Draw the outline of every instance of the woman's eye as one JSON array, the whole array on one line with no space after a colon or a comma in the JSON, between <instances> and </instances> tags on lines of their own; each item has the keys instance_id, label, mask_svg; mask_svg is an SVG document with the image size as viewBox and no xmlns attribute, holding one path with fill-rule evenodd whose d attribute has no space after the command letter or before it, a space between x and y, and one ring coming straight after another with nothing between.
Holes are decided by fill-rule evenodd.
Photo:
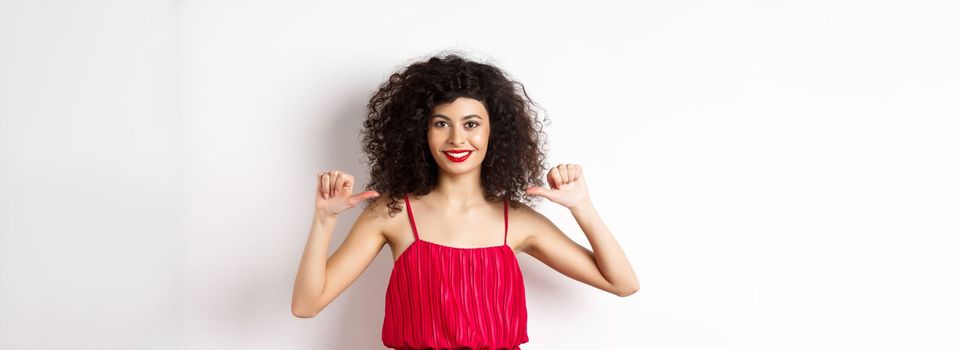
<instances>
[{"instance_id":1,"label":"woman's eye","mask_svg":"<svg viewBox=\"0 0 961 350\"><path fill-rule=\"evenodd\" d=\"M468 125L469 128L475 128L479 126L479 123L472 121L467 123L464 125ZM435 121L433 125L437 127L442 127L446 125L446 122L444 121Z\"/></svg>"}]
</instances>

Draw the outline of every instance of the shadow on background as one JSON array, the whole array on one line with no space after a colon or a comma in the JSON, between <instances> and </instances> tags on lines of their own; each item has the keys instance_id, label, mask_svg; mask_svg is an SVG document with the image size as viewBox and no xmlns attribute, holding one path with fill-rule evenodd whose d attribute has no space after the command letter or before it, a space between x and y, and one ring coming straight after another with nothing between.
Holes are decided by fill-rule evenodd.
<instances>
[{"instance_id":1,"label":"shadow on background","mask_svg":"<svg viewBox=\"0 0 961 350\"><path fill-rule=\"evenodd\" d=\"M381 340L381 330L384 314L386 289L393 264L393 259L389 246L385 245L377 256L355 282L329 304L326 309L316 316L313 322L319 326L332 328L336 337L316 340L317 349L385 349ZM330 159L331 163L322 165L315 171L341 170L351 174L355 178L354 193L362 192L369 181L369 170L364 162L366 157L362 150L360 134L366 114L366 105L372 91L355 90L353 97L342 100L335 118L324 118L320 115L318 119L331 121L326 127L317 131L318 144L312 146L325 151L325 159ZM327 254L332 254L343 242L366 203L361 203L355 207L339 214Z\"/></svg>"}]
</instances>

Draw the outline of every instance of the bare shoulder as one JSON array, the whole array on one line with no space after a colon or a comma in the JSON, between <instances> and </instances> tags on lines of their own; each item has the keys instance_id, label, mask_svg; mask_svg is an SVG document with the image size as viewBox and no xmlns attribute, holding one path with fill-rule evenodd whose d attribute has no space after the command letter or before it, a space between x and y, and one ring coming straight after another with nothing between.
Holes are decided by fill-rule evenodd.
<instances>
[{"instance_id":1,"label":"bare shoulder","mask_svg":"<svg viewBox=\"0 0 961 350\"><path fill-rule=\"evenodd\" d=\"M511 207L509 210L509 234L515 236L511 241L516 240L520 242L515 250L524 253L530 254L531 243L535 236L539 232L543 232L545 228L553 227L554 225L547 217L525 203L521 202L515 202L518 206L517 208Z\"/></svg>"},{"instance_id":2,"label":"bare shoulder","mask_svg":"<svg viewBox=\"0 0 961 350\"><path fill-rule=\"evenodd\" d=\"M360 216L365 220L374 220L374 221L386 219L388 217L387 204L389 199L383 196L382 195L360 205L364 206Z\"/></svg>"},{"instance_id":3,"label":"bare shoulder","mask_svg":"<svg viewBox=\"0 0 961 350\"><path fill-rule=\"evenodd\" d=\"M391 199L386 196L380 196L369 202L363 210L357 220L360 221L362 220L376 227L381 234L389 241L393 241L393 233L397 231L397 225L405 223L406 217L402 215L404 212L402 206L400 211L395 211L392 216L390 213L391 209L389 206Z\"/></svg>"}]
</instances>

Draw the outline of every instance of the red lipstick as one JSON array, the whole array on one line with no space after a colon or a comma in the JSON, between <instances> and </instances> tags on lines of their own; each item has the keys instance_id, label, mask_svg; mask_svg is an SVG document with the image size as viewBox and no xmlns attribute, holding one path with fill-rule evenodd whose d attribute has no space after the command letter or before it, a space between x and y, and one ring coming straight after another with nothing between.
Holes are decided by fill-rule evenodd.
<instances>
[{"instance_id":1,"label":"red lipstick","mask_svg":"<svg viewBox=\"0 0 961 350\"><path fill-rule=\"evenodd\" d=\"M449 160L453 162L462 162L466 160L473 152L474 151L468 150L445 150L447 151L443 151L443 152L447 158ZM467 152L467 153L460 157L455 157L450 154L453 153L464 153L462 152Z\"/></svg>"}]
</instances>

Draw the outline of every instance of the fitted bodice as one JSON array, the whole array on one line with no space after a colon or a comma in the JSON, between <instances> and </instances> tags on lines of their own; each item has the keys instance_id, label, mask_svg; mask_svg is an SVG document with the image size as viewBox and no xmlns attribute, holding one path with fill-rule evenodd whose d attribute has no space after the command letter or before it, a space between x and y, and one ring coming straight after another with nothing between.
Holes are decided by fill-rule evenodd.
<instances>
[{"instance_id":1,"label":"fitted bodice","mask_svg":"<svg viewBox=\"0 0 961 350\"><path fill-rule=\"evenodd\" d=\"M415 240L396 260L392 269L387 289L382 339L385 346L397 349L519 349L519 345L528 341L526 326L527 314L523 277L513 250L506 242L508 202L504 202L505 237L504 244L497 246L470 248L453 247L419 239L409 199L405 194L405 204Z\"/></svg>"}]
</instances>

